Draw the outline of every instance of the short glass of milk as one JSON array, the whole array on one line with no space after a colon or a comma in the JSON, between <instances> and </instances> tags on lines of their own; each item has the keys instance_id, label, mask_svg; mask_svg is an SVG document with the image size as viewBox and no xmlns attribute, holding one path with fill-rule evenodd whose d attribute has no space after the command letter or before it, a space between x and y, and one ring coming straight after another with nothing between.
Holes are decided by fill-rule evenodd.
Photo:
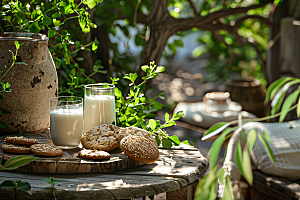
<instances>
[{"instance_id":1,"label":"short glass of milk","mask_svg":"<svg viewBox=\"0 0 300 200\"><path fill-rule=\"evenodd\" d=\"M78 147L80 143L83 133L83 98L79 97L71 96L61 96L59 97L54 97L50 99L50 133L52 138L53 144L61 148L66 149L70 149Z\"/></svg>"},{"instance_id":2,"label":"short glass of milk","mask_svg":"<svg viewBox=\"0 0 300 200\"><path fill-rule=\"evenodd\" d=\"M91 84L85 85L84 108L84 133L97 126L104 124L112 124L116 122L115 105L114 87L116 87L112 84L104 83L100 83L96 84Z\"/></svg>"}]
</instances>

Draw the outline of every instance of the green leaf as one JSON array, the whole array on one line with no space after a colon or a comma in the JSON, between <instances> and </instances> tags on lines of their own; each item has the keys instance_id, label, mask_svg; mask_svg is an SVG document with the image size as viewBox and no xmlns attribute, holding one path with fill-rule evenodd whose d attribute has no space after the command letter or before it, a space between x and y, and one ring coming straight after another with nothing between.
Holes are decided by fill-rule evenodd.
<instances>
[{"instance_id":1,"label":"green leaf","mask_svg":"<svg viewBox=\"0 0 300 200\"><path fill-rule=\"evenodd\" d=\"M70 58L68 53L67 50L64 54L64 59L67 65L71 64L70 63Z\"/></svg>"},{"instance_id":2,"label":"green leaf","mask_svg":"<svg viewBox=\"0 0 300 200\"><path fill-rule=\"evenodd\" d=\"M183 40L174 40L174 44L175 44L180 47L184 47L184 45L182 41Z\"/></svg>"},{"instance_id":3,"label":"green leaf","mask_svg":"<svg viewBox=\"0 0 300 200\"><path fill-rule=\"evenodd\" d=\"M20 48L20 45L18 41L16 41L18 40L14 41L15 46L17 50Z\"/></svg>"},{"instance_id":4,"label":"green leaf","mask_svg":"<svg viewBox=\"0 0 300 200\"><path fill-rule=\"evenodd\" d=\"M122 93L121 90L120 90L117 88L115 88L114 91L115 96L118 97L122 97Z\"/></svg>"},{"instance_id":5,"label":"green leaf","mask_svg":"<svg viewBox=\"0 0 300 200\"><path fill-rule=\"evenodd\" d=\"M202 139L203 140L207 139L205 138L207 137L203 137L205 136L208 136L209 134L210 137L216 135L221 132L225 129L230 125L230 123L224 122L220 122L218 123L217 123L212 126L205 132L203 136Z\"/></svg>"},{"instance_id":6,"label":"green leaf","mask_svg":"<svg viewBox=\"0 0 300 200\"><path fill-rule=\"evenodd\" d=\"M6 124L4 122L0 121L0 128L7 129L8 128Z\"/></svg>"},{"instance_id":7,"label":"green leaf","mask_svg":"<svg viewBox=\"0 0 300 200\"><path fill-rule=\"evenodd\" d=\"M172 146L172 142L170 140L166 138L162 138L162 144L164 148L171 148Z\"/></svg>"},{"instance_id":8,"label":"green leaf","mask_svg":"<svg viewBox=\"0 0 300 200\"><path fill-rule=\"evenodd\" d=\"M15 62L15 64L20 64L28 66L28 64L23 62Z\"/></svg>"},{"instance_id":9,"label":"green leaf","mask_svg":"<svg viewBox=\"0 0 300 200\"><path fill-rule=\"evenodd\" d=\"M224 184L225 176L225 170L222 166L222 168L220 168L217 174L217 175L219 179L221 184Z\"/></svg>"},{"instance_id":10,"label":"green leaf","mask_svg":"<svg viewBox=\"0 0 300 200\"><path fill-rule=\"evenodd\" d=\"M142 70L147 73L147 71L151 70L150 69L150 67L146 65L145 65L141 67Z\"/></svg>"},{"instance_id":11,"label":"green leaf","mask_svg":"<svg viewBox=\"0 0 300 200\"><path fill-rule=\"evenodd\" d=\"M94 8L97 4L97 2L93 0L87 0L89 1L85 1L84 4L88 6L90 9Z\"/></svg>"},{"instance_id":12,"label":"green leaf","mask_svg":"<svg viewBox=\"0 0 300 200\"><path fill-rule=\"evenodd\" d=\"M215 140L210 149L208 153L208 154L210 158L211 167L215 167L214 166L217 160L221 147L225 140L226 135L230 133L233 129L231 128L226 128L219 137Z\"/></svg>"},{"instance_id":13,"label":"green leaf","mask_svg":"<svg viewBox=\"0 0 300 200\"><path fill-rule=\"evenodd\" d=\"M257 138L257 134L255 130L253 129L252 129L248 132L247 143L247 145L248 143L250 154L255 143Z\"/></svg>"},{"instance_id":14,"label":"green leaf","mask_svg":"<svg viewBox=\"0 0 300 200\"><path fill-rule=\"evenodd\" d=\"M279 79L273 82L268 88L266 92L266 94L265 103L269 102L270 98L271 100L277 92L280 87L285 83L288 81L293 80L290 78L283 78ZM279 87L276 86L280 85L279 86Z\"/></svg>"},{"instance_id":15,"label":"green leaf","mask_svg":"<svg viewBox=\"0 0 300 200\"><path fill-rule=\"evenodd\" d=\"M253 183L253 177L251 163L250 156L248 151L248 147L246 144L243 151L243 162L242 166L244 174L245 179L247 180L250 185L251 187Z\"/></svg>"},{"instance_id":16,"label":"green leaf","mask_svg":"<svg viewBox=\"0 0 300 200\"><path fill-rule=\"evenodd\" d=\"M244 176L243 168L242 164L243 166L243 160L242 153L243 155L241 147L240 140L239 140L236 147L235 152L235 161L238 169L242 176Z\"/></svg>"},{"instance_id":17,"label":"green leaf","mask_svg":"<svg viewBox=\"0 0 300 200\"><path fill-rule=\"evenodd\" d=\"M282 122L286 116L289 111L289 109L292 105L297 99L300 91L298 90L294 91L291 95L290 94L287 98L284 103L282 107L282 111L281 112L279 121Z\"/></svg>"},{"instance_id":18,"label":"green leaf","mask_svg":"<svg viewBox=\"0 0 300 200\"><path fill-rule=\"evenodd\" d=\"M184 114L184 112L183 111L179 111L175 113L174 112L172 119L173 120L175 121L176 120L180 119Z\"/></svg>"},{"instance_id":19,"label":"green leaf","mask_svg":"<svg viewBox=\"0 0 300 200\"><path fill-rule=\"evenodd\" d=\"M153 130L155 130L156 126L156 121L152 119L150 119L149 122L149 127Z\"/></svg>"},{"instance_id":20,"label":"green leaf","mask_svg":"<svg viewBox=\"0 0 300 200\"><path fill-rule=\"evenodd\" d=\"M169 120L169 113L165 113L165 122L168 122ZM3 99L2 98L2 100L3 100Z\"/></svg>"},{"instance_id":21,"label":"green leaf","mask_svg":"<svg viewBox=\"0 0 300 200\"><path fill-rule=\"evenodd\" d=\"M17 183L17 189L23 191L29 191L31 189L31 185L27 182L19 181Z\"/></svg>"},{"instance_id":22,"label":"green leaf","mask_svg":"<svg viewBox=\"0 0 300 200\"><path fill-rule=\"evenodd\" d=\"M23 156L19 156L11 158L4 164L4 168L7 170L11 170L16 169L19 167L29 164L31 161L39 159L37 158L39 157Z\"/></svg>"},{"instance_id":23,"label":"green leaf","mask_svg":"<svg viewBox=\"0 0 300 200\"><path fill-rule=\"evenodd\" d=\"M44 179L43 181L50 184L51 185L52 184L51 181L52 180Z\"/></svg>"},{"instance_id":24,"label":"green leaf","mask_svg":"<svg viewBox=\"0 0 300 200\"><path fill-rule=\"evenodd\" d=\"M38 22L35 22L31 24L29 30L31 31L29 32L35 33L39 33L39 32L41 29L38 24Z\"/></svg>"},{"instance_id":25,"label":"green leaf","mask_svg":"<svg viewBox=\"0 0 300 200\"><path fill-rule=\"evenodd\" d=\"M43 19L43 25L47 26L52 24L52 19L50 17L46 16L44 16Z\"/></svg>"},{"instance_id":26,"label":"green leaf","mask_svg":"<svg viewBox=\"0 0 300 200\"><path fill-rule=\"evenodd\" d=\"M160 73L165 71L165 67L160 66L156 68L158 69L155 70L155 73Z\"/></svg>"},{"instance_id":27,"label":"green leaf","mask_svg":"<svg viewBox=\"0 0 300 200\"><path fill-rule=\"evenodd\" d=\"M232 200L233 199L232 188L230 183L230 179L229 176L226 176L225 186L224 190L224 194L223 195L224 199L228 200Z\"/></svg>"},{"instance_id":28,"label":"green leaf","mask_svg":"<svg viewBox=\"0 0 300 200\"><path fill-rule=\"evenodd\" d=\"M265 138L269 141L271 141L271 139L269 135L266 131L263 131L263 134Z\"/></svg>"},{"instance_id":29,"label":"green leaf","mask_svg":"<svg viewBox=\"0 0 300 200\"><path fill-rule=\"evenodd\" d=\"M96 52L98 48L98 45L94 42L93 41L92 47L92 51Z\"/></svg>"},{"instance_id":30,"label":"green leaf","mask_svg":"<svg viewBox=\"0 0 300 200\"><path fill-rule=\"evenodd\" d=\"M180 143L182 143L188 145L190 145L188 141L189 140L185 140Z\"/></svg>"},{"instance_id":31,"label":"green leaf","mask_svg":"<svg viewBox=\"0 0 300 200\"><path fill-rule=\"evenodd\" d=\"M54 27L51 27L48 32L48 38L51 38L55 36L57 31L56 30Z\"/></svg>"},{"instance_id":32,"label":"green leaf","mask_svg":"<svg viewBox=\"0 0 300 200\"><path fill-rule=\"evenodd\" d=\"M9 180L6 180L2 182L0 186L0 188L7 189L11 188L15 188L16 186L14 182Z\"/></svg>"},{"instance_id":33,"label":"green leaf","mask_svg":"<svg viewBox=\"0 0 300 200\"><path fill-rule=\"evenodd\" d=\"M217 199L217 189L216 191L217 185L217 179L214 181L213 181L210 187L209 200L213 200Z\"/></svg>"},{"instance_id":34,"label":"green leaf","mask_svg":"<svg viewBox=\"0 0 300 200\"><path fill-rule=\"evenodd\" d=\"M58 12L54 12L56 13L52 14L52 18L55 19L61 17L61 14Z\"/></svg>"},{"instance_id":35,"label":"green leaf","mask_svg":"<svg viewBox=\"0 0 300 200\"><path fill-rule=\"evenodd\" d=\"M274 166L275 166L275 160L273 152L271 148L268 143L261 134L258 134L258 137L264 146L269 158Z\"/></svg>"},{"instance_id":36,"label":"green leaf","mask_svg":"<svg viewBox=\"0 0 300 200\"><path fill-rule=\"evenodd\" d=\"M176 135L172 135L172 136L167 137L174 142L176 146L180 145L180 141L178 137Z\"/></svg>"},{"instance_id":37,"label":"green leaf","mask_svg":"<svg viewBox=\"0 0 300 200\"><path fill-rule=\"evenodd\" d=\"M286 82L294 80L293 81L297 78L286 77L288 78L284 78L280 79L280 80L271 93L270 98L271 99L273 99L278 90L282 87L281 86L285 84Z\"/></svg>"},{"instance_id":38,"label":"green leaf","mask_svg":"<svg viewBox=\"0 0 300 200\"><path fill-rule=\"evenodd\" d=\"M17 15L16 13L18 20L22 23L25 19L25 15L21 12L17 12Z\"/></svg>"},{"instance_id":39,"label":"green leaf","mask_svg":"<svg viewBox=\"0 0 300 200\"><path fill-rule=\"evenodd\" d=\"M0 93L0 101L3 101L3 97Z\"/></svg>"},{"instance_id":40,"label":"green leaf","mask_svg":"<svg viewBox=\"0 0 300 200\"><path fill-rule=\"evenodd\" d=\"M278 94L279 96L278 100L272 110L272 113L270 114L274 114L279 110L282 103L285 95L290 87L295 84L300 83L300 80L293 80L285 84L282 88L279 93L277 93L275 97L277 97Z\"/></svg>"},{"instance_id":41,"label":"green leaf","mask_svg":"<svg viewBox=\"0 0 300 200\"><path fill-rule=\"evenodd\" d=\"M61 21L56 19L53 19L53 23L55 27L60 26L62 25Z\"/></svg>"},{"instance_id":42,"label":"green leaf","mask_svg":"<svg viewBox=\"0 0 300 200\"><path fill-rule=\"evenodd\" d=\"M297 104L297 116L299 119L300 115L300 97Z\"/></svg>"},{"instance_id":43,"label":"green leaf","mask_svg":"<svg viewBox=\"0 0 300 200\"><path fill-rule=\"evenodd\" d=\"M74 67L71 71L71 75L74 77L76 74L76 69Z\"/></svg>"}]
</instances>

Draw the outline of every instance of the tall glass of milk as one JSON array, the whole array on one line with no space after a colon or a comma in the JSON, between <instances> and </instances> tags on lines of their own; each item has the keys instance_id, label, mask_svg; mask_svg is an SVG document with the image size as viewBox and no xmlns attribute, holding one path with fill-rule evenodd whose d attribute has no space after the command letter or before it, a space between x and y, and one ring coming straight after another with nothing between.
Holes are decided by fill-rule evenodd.
<instances>
[{"instance_id":1,"label":"tall glass of milk","mask_svg":"<svg viewBox=\"0 0 300 200\"><path fill-rule=\"evenodd\" d=\"M85 85L84 108L84 133L85 133L89 130L97 126L104 124L112 124L116 122L115 105L114 86L113 84L103 83L99 83L97 84L91 84Z\"/></svg>"},{"instance_id":2,"label":"tall glass of milk","mask_svg":"<svg viewBox=\"0 0 300 200\"><path fill-rule=\"evenodd\" d=\"M83 98L79 97L69 96L61 96L59 97L54 97L50 99L50 133L52 138L53 144L61 148L66 149L70 149L78 147L80 143L83 133Z\"/></svg>"}]
</instances>

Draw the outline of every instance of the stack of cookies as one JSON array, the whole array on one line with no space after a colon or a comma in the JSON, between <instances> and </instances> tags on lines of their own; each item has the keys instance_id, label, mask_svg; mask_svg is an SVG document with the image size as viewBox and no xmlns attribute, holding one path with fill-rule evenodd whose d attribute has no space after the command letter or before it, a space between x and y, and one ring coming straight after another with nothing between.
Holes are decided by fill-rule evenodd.
<instances>
[{"instance_id":1,"label":"stack of cookies","mask_svg":"<svg viewBox=\"0 0 300 200\"><path fill-rule=\"evenodd\" d=\"M93 128L90 130L82 137L81 142L85 150L80 151L78 154L79 157L94 159L108 159L109 151L111 151L118 147L121 147L121 150L130 158L136 161L144 163L152 163L157 161L159 157L159 152L157 143L155 139L148 131L135 127L131 127L121 128L117 126L110 124L104 124ZM99 157L95 156L99 154Z\"/></svg>"},{"instance_id":2,"label":"stack of cookies","mask_svg":"<svg viewBox=\"0 0 300 200\"><path fill-rule=\"evenodd\" d=\"M4 141L5 143L0 148L4 151L3 152L19 154L28 154L33 153L40 156L57 156L63 154L63 152L61 149L54 145L48 144L39 144L38 140L34 139L30 139L22 136L16 136L12 137L6 137Z\"/></svg>"}]
</instances>

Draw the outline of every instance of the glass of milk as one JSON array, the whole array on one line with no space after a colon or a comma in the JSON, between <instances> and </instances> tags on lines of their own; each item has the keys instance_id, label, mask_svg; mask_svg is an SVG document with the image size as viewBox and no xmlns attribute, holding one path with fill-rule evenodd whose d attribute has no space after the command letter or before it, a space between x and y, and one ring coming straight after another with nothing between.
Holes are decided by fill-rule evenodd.
<instances>
[{"instance_id":1,"label":"glass of milk","mask_svg":"<svg viewBox=\"0 0 300 200\"><path fill-rule=\"evenodd\" d=\"M78 147L80 143L83 133L83 98L79 97L71 96L61 96L59 97L54 97L50 99L50 133L52 138L53 144L61 148L66 149L70 149Z\"/></svg>"},{"instance_id":2,"label":"glass of milk","mask_svg":"<svg viewBox=\"0 0 300 200\"><path fill-rule=\"evenodd\" d=\"M99 83L97 84L91 84L85 85L84 108L84 133L97 126L104 124L113 124L116 122L115 105L114 86L113 84L103 83Z\"/></svg>"}]
</instances>

